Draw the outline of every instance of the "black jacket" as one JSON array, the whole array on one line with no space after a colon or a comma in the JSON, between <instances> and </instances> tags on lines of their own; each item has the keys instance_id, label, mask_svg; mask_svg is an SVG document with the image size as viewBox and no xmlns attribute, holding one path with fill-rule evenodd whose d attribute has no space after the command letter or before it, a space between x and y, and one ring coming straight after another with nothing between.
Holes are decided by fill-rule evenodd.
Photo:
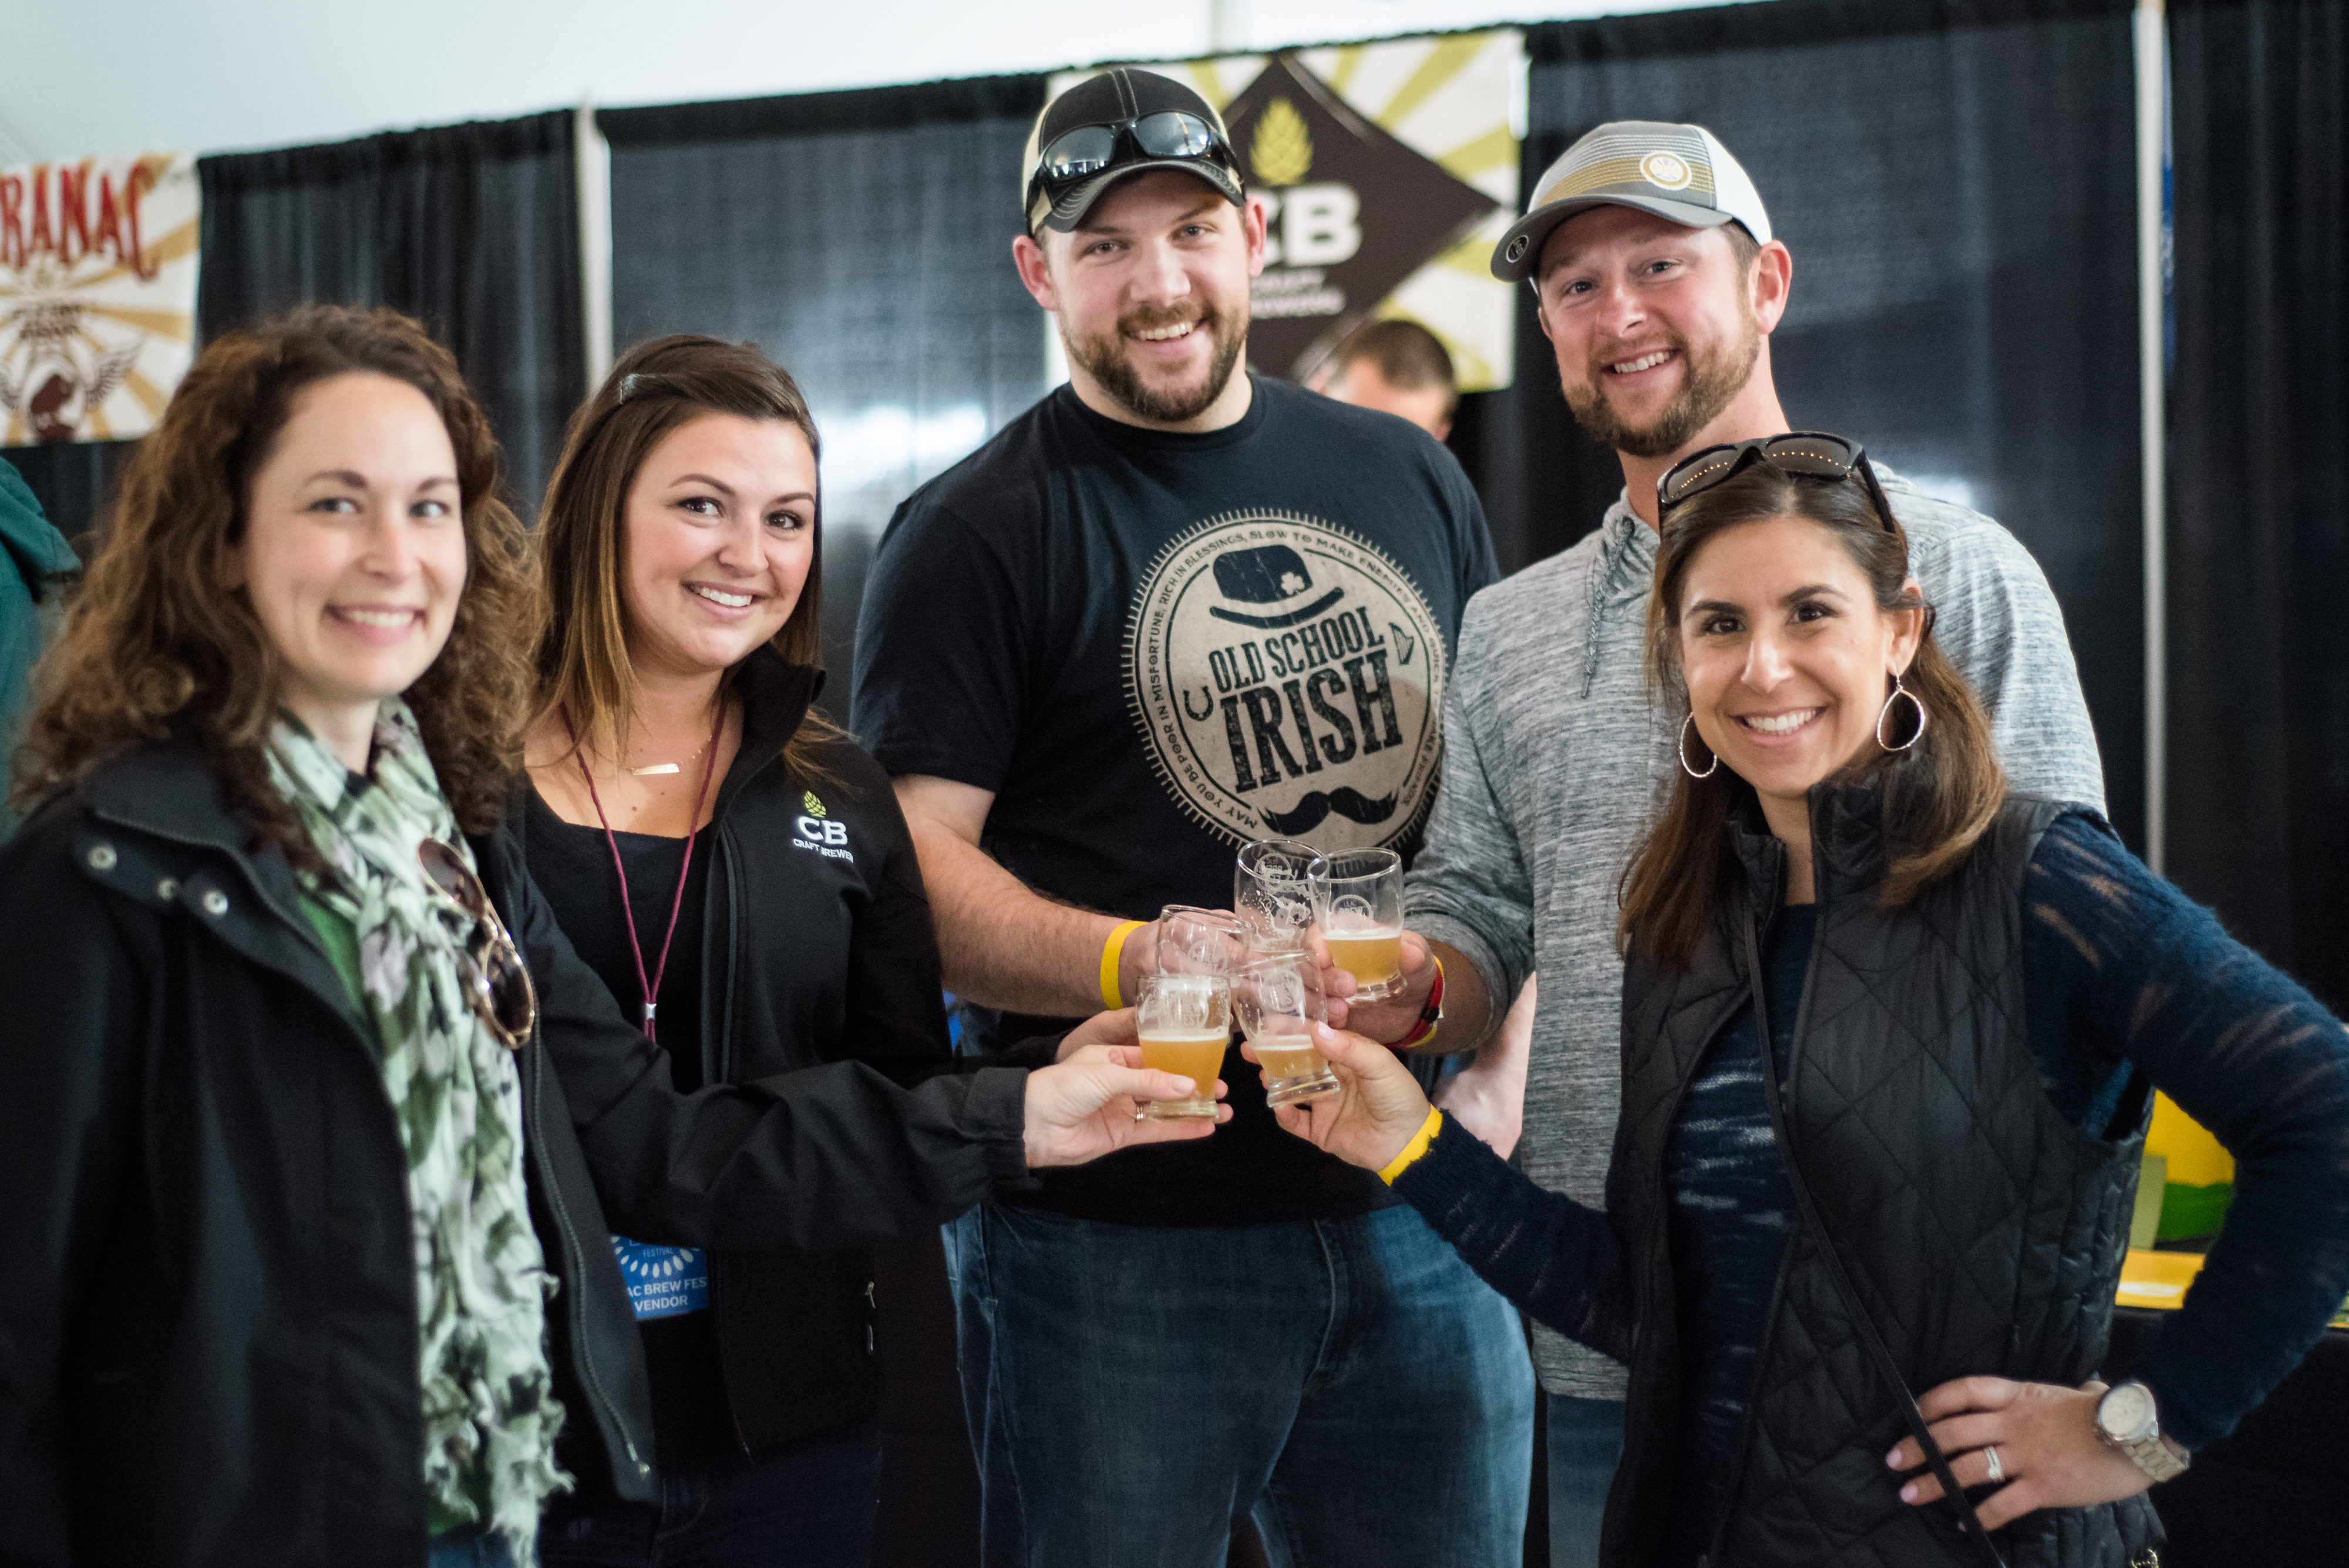
<instances>
[{"instance_id":1,"label":"black jacket","mask_svg":"<svg viewBox=\"0 0 2349 1568\"><path fill-rule=\"evenodd\" d=\"M159 747L112 762L0 849L0 1250L15 1274L0 1299L0 1563L416 1564L425 1547L416 1282L401 1147L367 1033L297 909L296 881L280 853L253 854L192 752ZM503 836L474 844L485 881L537 979L543 1023L520 1059L532 1210L560 1292L549 1306L550 1345L568 1424L592 1431L619 1496L649 1495L649 1426L638 1340L605 1232L676 1244L853 1245L936 1222L1024 1175L1019 1072L935 1079L910 1092L853 1062L678 1096L667 1065L570 950Z\"/></svg>"},{"instance_id":2,"label":"black jacket","mask_svg":"<svg viewBox=\"0 0 2349 1568\"><path fill-rule=\"evenodd\" d=\"M673 951L670 965L698 965L702 1002L699 1040L662 1039L672 1055L693 1050L698 1083L737 1085L831 1062L858 1059L907 1087L954 1065L941 999L940 964L916 854L887 777L860 748L843 738L812 749L820 777L794 773L781 755L821 684L821 671L791 666L764 648L745 661L732 685L745 713L740 753L717 791L710 825L695 844L710 867L702 912L700 952ZM881 1394L872 1340L874 1262L864 1248L818 1251L782 1247L719 1249L709 1255L710 1304L736 1442L751 1455L872 1417ZM605 861L591 882L599 912L616 926L621 918ZM541 865L537 877L567 920L566 893Z\"/></svg>"},{"instance_id":3,"label":"black jacket","mask_svg":"<svg viewBox=\"0 0 2349 1568\"><path fill-rule=\"evenodd\" d=\"M1832 1252L1798 1219L1781 1265L1713 1563L1744 1568L1816 1563L1958 1568L1988 1561L1949 1504L1905 1505L1882 1455L1913 1428L1911 1398L1948 1380L1975 1374L2076 1386L2098 1371L2127 1239L2149 1088L2140 1075L2110 1141L2077 1131L2047 1099L2026 1034L2022 960L2021 882L2042 832L2066 806L2014 796L1959 868L1899 910L1878 903L1885 866L1878 784L1815 787L1810 808L1818 920L1783 1086L1769 1062L1769 1023L1757 1016L1766 1097L1798 1197L1806 1184ZM1630 956L1624 995L1624 1090L1608 1207L1633 1260L1636 1310L1624 1461L1608 1503L1602 1556L1611 1564L1652 1563L1669 1528L1682 1410L1680 1326L1667 1240L1666 1146L1680 1101L1712 1038L1758 994L1761 932L1783 900L1785 846L1754 826L1731 825L1740 887L1683 972ZM2032 1513L1992 1537L2007 1564L2073 1568L2123 1563L2161 1536L2148 1498ZM1899 1385L1881 1374L1866 1341L1879 1334ZM1847 1274L1866 1320L1847 1309L1837 1269Z\"/></svg>"}]
</instances>

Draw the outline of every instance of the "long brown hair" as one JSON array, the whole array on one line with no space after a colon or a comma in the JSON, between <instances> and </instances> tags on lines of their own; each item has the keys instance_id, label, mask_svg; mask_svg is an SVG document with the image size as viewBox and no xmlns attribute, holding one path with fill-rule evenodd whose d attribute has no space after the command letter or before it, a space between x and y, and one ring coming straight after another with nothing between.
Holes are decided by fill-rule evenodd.
<instances>
[{"instance_id":1,"label":"long brown hair","mask_svg":"<svg viewBox=\"0 0 2349 1568\"><path fill-rule=\"evenodd\" d=\"M43 663L14 795L26 805L70 788L107 757L140 743L191 742L218 782L223 805L253 826L254 847L275 843L300 864L313 859L305 834L269 779L264 740L278 706L282 658L241 590L222 590L245 528L252 484L305 387L347 373L381 374L416 388L438 411L456 455L468 574L444 649L406 694L456 818L474 833L492 826L519 765L536 599L524 569L522 525L501 498L501 452L453 358L413 319L389 310L309 306L212 342L198 358L124 472L107 538L70 609L63 637Z\"/></svg>"},{"instance_id":2,"label":"long brown hair","mask_svg":"<svg viewBox=\"0 0 2349 1568\"><path fill-rule=\"evenodd\" d=\"M1847 782L1880 778L1888 866L1879 898L1887 909L1904 905L1961 862L1995 815L2006 787L1983 709L1932 638L1930 607L1907 587L1909 544L1896 519L1880 516L1858 479L1823 483L1758 463L1683 503L1664 519L1647 618L1647 667L1651 694L1684 720L1689 705L1680 658L1680 603L1689 565L1706 542L1731 528L1791 515L1827 528L1867 578L1878 611L1922 610L1926 621L1914 659L1901 680L1931 716L1924 733L1904 751L1879 751L1846 772ZM1721 903L1734 894L1744 877L1725 828L1732 815L1754 794L1751 786L1726 767L1699 780L1679 767L1661 818L1637 850L1622 878L1619 942L1676 967L1685 967ZM1895 709L1894 722L1906 731L1904 705Z\"/></svg>"},{"instance_id":3,"label":"long brown hair","mask_svg":"<svg viewBox=\"0 0 2349 1568\"><path fill-rule=\"evenodd\" d=\"M538 518L534 556L547 610L536 653L535 719L563 713L577 726L574 748L590 735L608 732L622 752L638 687L626 647L627 619L623 593L626 502L643 463L667 435L696 417L715 412L790 423L806 438L812 454L820 458L819 434L805 399L792 376L754 346L681 334L637 345L617 361L595 393L574 412ZM789 665L815 666L821 660L821 499L810 567L793 612L769 644ZM823 776L809 754L812 746L843 733L812 707L784 749L785 766L805 776Z\"/></svg>"}]
</instances>

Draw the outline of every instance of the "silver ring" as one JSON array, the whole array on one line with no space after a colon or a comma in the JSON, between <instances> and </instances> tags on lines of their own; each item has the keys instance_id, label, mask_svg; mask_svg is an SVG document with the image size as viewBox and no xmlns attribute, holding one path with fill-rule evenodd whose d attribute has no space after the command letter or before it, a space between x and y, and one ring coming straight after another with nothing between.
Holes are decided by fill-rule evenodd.
<instances>
[{"instance_id":1,"label":"silver ring","mask_svg":"<svg viewBox=\"0 0 2349 1568\"><path fill-rule=\"evenodd\" d=\"M1995 1444L1985 1448L1988 1480L1992 1483L2002 1483L2006 1480Z\"/></svg>"},{"instance_id":2,"label":"silver ring","mask_svg":"<svg viewBox=\"0 0 2349 1568\"><path fill-rule=\"evenodd\" d=\"M1141 1108L1136 1108L1133 1113L1133 1120L1138 1123L1145 1120L1145 1114Z\"/></svg>"}]
</instances>

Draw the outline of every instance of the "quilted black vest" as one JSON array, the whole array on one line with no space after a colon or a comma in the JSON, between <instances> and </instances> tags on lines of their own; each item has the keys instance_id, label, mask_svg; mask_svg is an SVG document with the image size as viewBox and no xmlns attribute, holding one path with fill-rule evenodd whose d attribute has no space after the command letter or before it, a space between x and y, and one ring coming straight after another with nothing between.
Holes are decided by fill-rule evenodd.
<instances>
[{"instance_id":1,"label":"quilted black vest","mask_svg":"<svg viewBox=\"0 0 2349 1568\"><path fill-rule=\"evenodd\" d=\"M2041 835L2064 806L2012 796L1963 866L1899 910L1881 909L1878 785L1819 785L1811 795L1818 923L1778 1108L1780 1147L1814 1194L1823 1226L1911 1397L1951 1378L1976 1374L2077 1386L2099 1370L2130 1217L2143 1134L2111 1142L2078 1132L2047 1101L2026 1035L2022 965L2021 882ZM1716 1568L1921 1568L1986 1563L1951 1503L1904 1505L1882 1456L1909 1430L1909 1401L1878 1373L1821 1249L1796 1225L1777 1281L1724 1519L1709 1562ZM1673 1501L1682 1395L1674 1283L1667 1241L1666 1141L1682 1096L1711 1039L1754 995L1761 933L1783 900L1784 846L1756 824L1730 829L1746 881L1682 973L1631 959L1625 981L1623 1096L1613 1202L1634 1248L1638 1304L1624 1461L1607 1509L1602 1557L1612 1566L1656 1562ZM2033 1513L1994 1533L1992 1543L2012 1566L2125 1564L2162 1533L2143 1494L2116 1505ZM2142 1127L2142 1082L2116 1126Z\"/></svg>"}]
</instances>

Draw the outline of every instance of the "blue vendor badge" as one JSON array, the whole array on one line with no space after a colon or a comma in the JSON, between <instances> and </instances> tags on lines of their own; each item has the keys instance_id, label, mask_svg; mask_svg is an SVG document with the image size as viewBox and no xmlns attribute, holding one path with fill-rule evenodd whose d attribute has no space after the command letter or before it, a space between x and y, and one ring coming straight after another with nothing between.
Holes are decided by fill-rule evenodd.
<instances>
[{"instance_id":1,"label":"blue vendor badge","mask_svg":"<svg viewBox=\"0 0 2349 1568\"><path fill-rule=\"evenodd\" d=\"M616 1234L610 1237L615 1254L627 1289L634 1314L640 1321L677 1316L702 1310L709 1305L709 1276L706 1252L700 1249L646 1244Z\"/></svg>"}]
</instances>

